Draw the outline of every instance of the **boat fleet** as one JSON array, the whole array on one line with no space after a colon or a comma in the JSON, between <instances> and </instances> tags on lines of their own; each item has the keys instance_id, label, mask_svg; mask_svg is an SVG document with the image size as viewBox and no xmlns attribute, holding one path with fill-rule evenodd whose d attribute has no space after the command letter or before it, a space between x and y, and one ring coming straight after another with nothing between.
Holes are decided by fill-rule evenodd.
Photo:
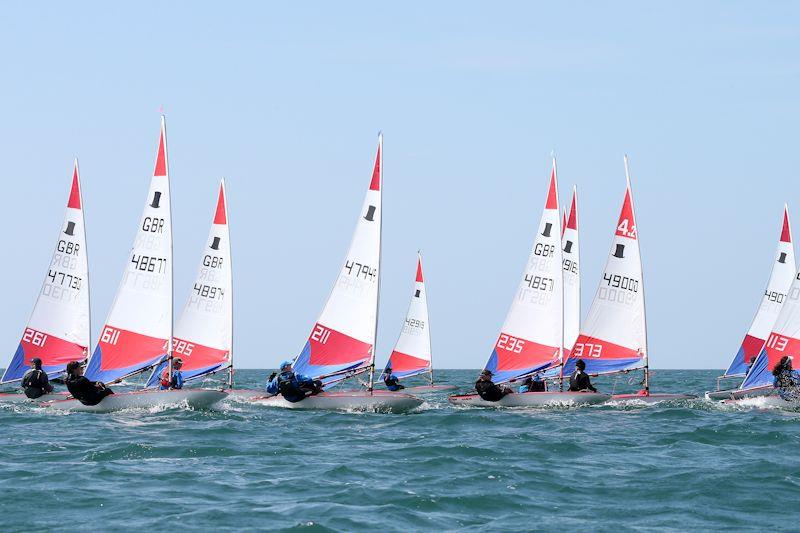
<instances>
[{"instance_id":1,"label":"boat fleet","mask_svg":"<svg viewBox=\"0 0 800 533\"><path fill-rule=\"evenodd\" d=\"M191 292L176 321L174 316L172 216L166 126L162 115L154 169L131 251L105 322L91 351L89 264L79 166L75 160L65 216L45 279L17 348L0 380L7 390L0 393L0 402L34 402L15 390L34 358L42 360L42 370L52 379L62 378L67 362L81 361L87 379L128 386L133 389L108 396L96 405L86 405L64 393L49 393L34 400L46 409L102 412L161 405L182 405L205 409L227 398L259 405L295 409L366 410L400 412L418 408L424 400L414 394L456 389L434 381L427 293L421 255L418 251L410 303L401 331L384 367L375 366L381 271L383 162L383 138L380 134L373 169L349 248L330 293L299 354L292 360L294 371L321 381L325 390L294 403L262 390L236 389L233 353L233 282L228 209L224 179L218 187L216 207ZM651 391L650 354L648 350L643 270L628 160L624 160L626 187L606 264L587 315L581 322L581 294L578 195L573 186L569 209L560 210L557 165L554 157L534 242L506 317L484 366L496 384L517 383L534 376L548 383L545 390L509 393L491 403L475 393L450 395L448 399L455 406L510 407L599 404L609 402L651 403L694 398L689 394L670 394ZM791 237L788 210L784 208L780 239L768 284L749 330L715 390L705 393L708 400L794 407L794 403L775 394L770 371L778 360L800 346L800 284ZM563 390L579 360L591 376L641 372L641 390L633 395ZM376 381L391 375L401 380L427 374L428 384L396 391L376 390ZM161 390L161 376L172 377L174 360L181 358L184 381L216 385ZM735 386L722 387L735 378Z\"/></svg>"}]
</instances>

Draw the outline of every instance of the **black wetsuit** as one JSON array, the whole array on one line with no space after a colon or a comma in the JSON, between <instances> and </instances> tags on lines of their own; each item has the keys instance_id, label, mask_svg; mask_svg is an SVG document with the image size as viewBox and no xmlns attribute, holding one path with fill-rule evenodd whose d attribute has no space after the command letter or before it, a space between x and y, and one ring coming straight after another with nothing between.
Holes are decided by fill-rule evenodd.
<instances>
[{"instance_id":1,"label":"black wetsuit","mask_svg":"<svg viewBox=\"0 0 800 533\"><path fill-rule=\"evenodd\" d=\"M574 373L570 376L569 381L569 391L575 391L590 390L597 393L597 390L591 383L589 376L585 372L576 369Z\"/></svg>"},{"instance_id":2,"label":"black wetsuit","mask_svg":"<svg viewBox=\"0 0 800 533\"><path fill-rule=\"evenodd\" d=\"M66 385L71 395L85 405L96 405L108 395L114 394L112 390L106 387L99 389L95 386L97 382L90 380L84 376L75 377L69 376L66 380Z\"/></svg>"},{"instance_id":3,"label":"black wetsuit","mask_svg":"<svg viewBox=\"0 0 800 533\"><path fill-rule=\"evenodd\" d=\"M479 380L475 384L475 389L480 397L484 400L492 402L498 401L510 392L510 391L495 384L491 381Z\"/></svg>"},{"instance_id":4,"label":"black wetsuit","mask_svg":"<svg viewBox=\"0 0 800 533\"><path fill-rule=\"evenodd\" d=\"M46 373L40 369L31 369L24 375L21 383L25 394L29 398L34 399L43 396L44 394L52 392L53 388L50 384Z\"/></svg>"}]
</instances>

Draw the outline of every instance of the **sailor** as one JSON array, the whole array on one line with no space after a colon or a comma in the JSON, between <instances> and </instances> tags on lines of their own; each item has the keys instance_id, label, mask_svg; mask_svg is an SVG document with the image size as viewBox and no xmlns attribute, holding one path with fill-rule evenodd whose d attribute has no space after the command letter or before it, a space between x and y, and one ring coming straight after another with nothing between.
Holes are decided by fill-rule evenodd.
<instances>
[{"instance_id":1,"label":"sailor","mask_svg":"<svg viewBox=\"0 0 800 533\"><path fill-rule=\"evenodd\" d=\"M505 396L513 392L508 386L500 386L492 382L492 372L485 368L481 373L475 384L475 389L481 398L486 401L495 402L500 400Z\"/></svg>"},{"instance_id":2,"label":"sailor","mask_svg":"<svg viewBox=\"0 0 800 533\"><path fill-rule=\"evenodd\" d=\"M393 373L391 367L387 367L384 373L383 379L386 386L389 391L398 391L405 388L402 384L399 383L399 379Z\"/></svg>"},{"instance_id":3,"label":"sailor","mask_svg":"<svg viewBox=\"0 0 800 533\"><path fill-rule=\"evenodd\" d=\"M774 379L773 384L782 398L786 400L795 400L798 396L798 387L800 384L800 377L797 372L792 369L792 358L788 356L783 356L774 366L772 372Z\"/></svg>"},{"instance_id":4,"label":"sailor","mask_svg":"<svg viewBox=\"0 0 800 533\"><path fill-rule=\"evenodd\" d=\"M588 374L584 372L586 366L584 361L582 359L578 359L575 364L576 369L570 377L569 380L569 391L575 392L577 391L584 392L588 390L593 392L597 392L597 389L592 385Z\"/></svg>"},{"instance_id":5,"label":"sailor","mask_svg":"<svg viewBox=\"0 0 800 533\"><path fill-rule=\"evenodd\" d=\"M53 388L49 381L47 374L42 369L42 360L39 358L31 358L31 369L26 372L22 379L21 383L25 394L28 398L35 399L53 391Z\"/></svg>"},{"instance_id":6,"label":"sailor","mask_svg":"<svg viewBox=\"0 0 800 533\"><path fill-rule=\"evenodd\" d=\"M280 373L270 379L266 388L267 392L274 395L281 394L288 401L292 403L298 402L309 396L317 394L322 391L322 382L294 372L292 360L284 360L280 366Z\"/></svg>"},{"instance_id":7,"label":"sailor","mask_svg":"<svg viewBox=\"0 0 800 533\"><path fill-rule=\"evenodd\" d=\"M174 358L172 362L172 374L170 380L170 372L168 367L163 370L160 380L160 390L177 389L182 389L184 383L184 379L181 370L183 362L181 358Z\"/></svg>"},{"instance_id":8,"label":"sailor","mask_svg":"<svg viewBox=\"0 0 800 533\"><path fill-rule=\"evenodd\" d=\"M528 376L520 387L518 393L532 392L546 392L546 385L538 373L532 376Z\"/></svg>"},{"instance_id":9,"label":"sailor","mask_svg":"<svg viewBox=\"0 0 800 533\"><path fill-rule=\"evenodd\" d=\"M91 406L100 403L107 396L115 393L103 383L98 381L91 381L83 375L84 369L80 362L76 361L72 361L66 365L66 386L72 396L83 404Z\"/></svg>"},{"instance_id":10,"label":"sailor","mask_svg":"<svg viewBox=\"0 0 800 533\"><path fill-rule=\"evenodd\" d=\"M745 374L749 373L750 370L755 362L756 358L756 356L751 356L749 360L746 364Z\"/></svg>"}]
</instances>

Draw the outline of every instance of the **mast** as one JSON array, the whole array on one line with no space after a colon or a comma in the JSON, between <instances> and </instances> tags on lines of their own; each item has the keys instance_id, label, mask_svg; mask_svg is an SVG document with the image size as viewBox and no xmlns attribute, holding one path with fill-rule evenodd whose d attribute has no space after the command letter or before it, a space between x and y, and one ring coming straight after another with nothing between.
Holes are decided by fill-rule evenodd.
<instances>
[{"instance_id":1,"label":"mast","mask_svg":"<svg viewBox=\"0 0 800 533\"><path fill-rule=\"evenodd\" d=\"M644 334L644 352L643 356L644 362L644 377L643 386L646 393L649 394L649 360L647 328L644 283L643 268L641 260L641 250L639 250L640 258L641 295L642 299ZM636 229L637 239L638 241L639 231L638 223L635 211L635 205L632 192L628 157L626 153L624 156L624 162L627 186L631 196L631 209L633 214L633 218L636 223Z\"/></svg>"},{"instance_id":2,"label":"mast","mask_svg":"<svg viewBox=\"0 0 800 533\"><path fill-rule=\"evenodd\" d=\"M434 383L433 373L432 354L433 350L429 349L430 359L429 380L431 387ZM430 348L432 343L430 331L430 319L429 315L426 326L428 329L428 344ZM427 284L424 284L424 288L426 300L426 313L430 313L427 304ZM418 264L421 269L422 267L421 250L418 250Z\"/></svg>"},{"instance_id":3,"label":"mast","mask_svg":"<svg viewBox=\"0 0 800 533\"><path fill-rule=\"evenodd\" d=\"M369 368L369 380L368 391L372 392L374 387L375 360L377 340L380 299L381 274L382 242L383 200L382 202L383 190L383 137L381 131L378 135L378 140L379 188L381 201L379 227L378 269L378 280L375 318L374 333L370 367Z\"/></svg>"},{"instance_id":4,"label":"mast","mask_svg":"<svg viewBox=\"0 0 800 533\"><path fill-rule=\"evenodd\" d=\"M230 287L229 289L231 301L230 323L229 325L231 338L231 342L229 352L228 383L228 388L233 389L233 375L234 371L233 360L233 292L233 273L231 259L233 253L229 253L228 264L230 271ZM223 177L221 181L221 189L224 200L224 204L228 241L228 248L231 249L230 240L230 225L227 208L228 204L227 198L227 194L225 186L225 178Z\"/></svg>"},{"instance_id":5,"label":"mast","mask_svg":"<svg viewBox=\"0 0 800 533\"><path fill-rule=\"evenodd\" d=\"M561 280L561 289L560 293L561 301L561 321L559 349L559 363L560 367L559 371L560 377L560 390L563 390L563 366L564 362L563 358L564 354L563 350L564 340L564 285L563 254L562 257L562 262L559 269ZM557 216L558 220L559 249L563 247L563 234L564 228L561 227L562 223L562 218ZM557 182L558 184L556 158L554 154L552 154L552 171L556 178L556 191L558 191Z\"/></svg>"},{"instance_id":6,"label":"mast","mask_svg":"<svg viewBox=\"0 0 800 533\"><path fill-rule=\"evenodd\" d=\"M89 278L89 267L87 239L86 240L85 206L82 195L82 184L81 184L78 158L75 156L74 163L74 173L77 179L79 199L81 207L81 213L84 236L84 248L83 252L87 265L86 286L88 311L89 311L87 347L85 349L85 357L84 361L88 361L89 354L90 354L92 334L91 309L91 296Z\"/></svg>"},{"instance_id":7,"label":"mast","mask_svg":"<svg viewBox=\"0 0 800 533\"><path fill-rule=\"evenodd\" d=\"M164 161L166 172L167 185L170 191L168 205L169 209L170 241L169 245L170 249L170 299L169 308L170 318L169 322L170 328L167 350L168 364L168 379L171 384L173 372L173 349L174 327L174 268L172 261L174 258L173 242L174 240L172 218L171 187L168 166L168 154L166 130L165 119L165 115L161 114L161 136L163 137L164 149Z\"/></svg>"}]
</instances>

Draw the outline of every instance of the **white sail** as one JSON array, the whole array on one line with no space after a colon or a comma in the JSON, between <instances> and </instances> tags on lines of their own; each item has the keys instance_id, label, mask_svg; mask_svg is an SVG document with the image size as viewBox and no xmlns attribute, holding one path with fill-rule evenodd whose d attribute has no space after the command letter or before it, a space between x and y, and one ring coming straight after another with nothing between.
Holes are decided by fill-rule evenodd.
<instances>
[{"instance_id":1,"label":"white sail","mask_svg":"<svg viewBox=\"0 0 800 533\"><path fill-rule=\"evenodd\" d=\"M502 382L549 367L560 362L563 343L563 269L561 242L561 219L559 210L556 165L554 159L549 184L547 198L539 224L539 229L518 289L492 353L485 367L493 373L495 382Z\"/></svg>"},{"instance_id":2,"label":"white sail","mask_svg":"<svg viewBox=\"0 0 800 533\"><path fill-rule=\"evenodd\" d=\"M586 372L592 374L611 373L643 367L646 363L647 348L642 268L632 193L629 178L626 191L608 259L598 289L569 358L565 360L564 374L572 372L576 359L582 359L586 364Z\"/></svg>"},{"instance_id":3,"label":"white sail","mask_svg":"<svg viewBox=\"0 0 800 533\"><path fill-rule=\"evenodd\" d=\"M63 372L68 362L84 360L87 355L90 333L89 282L84 217L78 163L75 159L70 192L65 215L47 273L34 307L19 344L0 381L7 382L20 380L29 368L31 358L41 358L43 370L52 376Z\"/></svg>"},{"instance_id":4,"label":"white sail","mask_svg":"<svg viewBox=\"0 0 800 533\"><path fill-rule=\"evenodd\" d=\"M581 314L580 273L580 254L578 224L577 191L574 186L569 214L565 217L562 243L564 280L564 353L563 357L567 358L579 334Z\"/></svg>"},{"instance_id":5,"label":"white sail","mask_svg":"<svg viewBox=\"0 0 800 533\"><path fill-rule=\"evenodd\" d=\"M378 308L382 210L381 201L382 177L382 136L379 135L377 153L370 183L346 258L327 301L300 355L296 358L295 369L299 372L315 377L359 371L369 368L373 364Z\"/></svg>"},{"instance_id":6,"label":"white sail","mask_svg":"<svg viewBox=\"0 0 800 533\"><path fill-rule=\"evenodd\" d=\"M142 370L155 364L169 354L172 335L173 263L172 250L172 223L165 120L162 116L156 163L145 205L130 254L114 301L105 324L101 331L98 344L87 365L86 376L94 380L110 381Z\"/></svg>"},{"instance_id":7,"label":"white sail","mask_svg":"<svg viewBox=\"0 0 800 533\"><path fill-rule=\"evenodd\" d=\"M198 270L193 286L174 331L173 350L174 357L180 357L183 362L182 373L185 380L190 380L228 367L231 363L232 349L233 307L231 252L224 179L220 184L213 221L204 250L200 258ZM155 386L169 362L164 362L155 369L146 386Z\"/></svg>"},{"instance_id":8,"label":"white sail","mask_svg":"<svg viewBox=\"0 0 800 533\"><path fill-rule=\"evenodd\" d=\"M733 376L744 375L751 364L751 360L758 356L764 345L777 320L790 286L797 270L789 220L788 208L785 204L780 236L769 280L752 323L737 352L723 376Z\"/></svg>"},{"instance_id":9,"label":"white sail","mask_svg":"<svg viewBox=\"0 0 800 533\"><path fill-rule=\"evenodd\" d=\"M431 371L431 342L426 290L423 273L421 256L418 252L418 258L414 289L401 333L391 354L384 373L389 369L400 379Z\"/></svg>"}]
</instances>

